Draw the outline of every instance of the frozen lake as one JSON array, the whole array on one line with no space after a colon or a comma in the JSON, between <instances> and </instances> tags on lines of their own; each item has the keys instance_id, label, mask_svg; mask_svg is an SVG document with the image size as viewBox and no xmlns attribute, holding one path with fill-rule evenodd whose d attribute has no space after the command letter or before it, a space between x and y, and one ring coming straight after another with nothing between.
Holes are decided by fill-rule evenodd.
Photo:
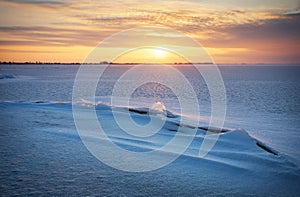
<instances>
[{"instance_id":1,"label":"frozen lake","mask_svg":"<svg viewBox=\"0 0 300 197\"><path fill-rule=\"evenodd\" d=\"M200 121L202 128L197 129L196 135L187 149L179 158L170 164L153 171L140 173L124 172L110 167L97 160L86 148L76 130L72 112L72 94L74 81L79 65L0 65L0 97L1 183L1 191L5 194L40 194L46 192L50 195L75 195L81 193L88 195L100 194L105 195L163 195L251 195L259 194L270 195L299 195L300 171L300 154L299 150L300 130L299 124L300 110L300 95L299 66L279 65L270 66L228 65L219 67L225 84L227 101L227 113L224 126L230 131L219 134L219 138L213 149L203 158L198 157L198 152L206 132L204 128L208 125L211 102L208 89L202 77L190 66L177 66L178 70L190 81L199 100L200 106ZM135 152L147 152L162 146L173 138L178 128L182 128L182 134L177 132L183 142L190 127L179 124L179 117L168 116L163 127L155 136L143 138L135 137L123 133L114 120L110 98L114 84L123 73L131 67L126 65L108 67L98 84L96 95L97 104L92 103L89 107L89 98L85 98L80 105L83 115L86 109L95 107L98 119L103 120L107 135L118 147ZM129 104L117 109L119 114L128 113L139 124L146 124L150 119L146 109L151 108L156 101L162 102L166 110L171 114L180 114L179 102L174 94L168 87L153 83L148 83L138 88L133 94ZM103 148L108 141L89 136L95 145ZM169 157L177 152L172 150L158 154L158 160ZM108 158L113 161L113 152L107 151Z\"/></svg>"}]
</instances>

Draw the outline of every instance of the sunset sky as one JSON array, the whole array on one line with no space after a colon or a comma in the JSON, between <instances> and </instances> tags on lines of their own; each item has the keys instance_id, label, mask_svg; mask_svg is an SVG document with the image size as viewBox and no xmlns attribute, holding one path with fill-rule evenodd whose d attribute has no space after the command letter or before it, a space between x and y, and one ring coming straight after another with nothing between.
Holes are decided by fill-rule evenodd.
<instances>
[{"instance_id":1,"label":"sunset sky","mask_svg":"<svg viewBox=\"0 0 300 197\"><path fill-rule=\"evenodd\" d=\"M203 45L218 64L231 63L300 63L300 1L296 0L207 0L164 1L158 0L129 0L125 1L115 0L94 0L90 1L68 0L0 0L0 61L8 61L23 62L27 61L58 62L83 62L85 58L94 47L104 39L121 31L142 26L160 25L175 29L191 37ZM150 44L154 38L175 44L183 50L189 50L190 45L185 47L185 43L181 43L179 37L171 33L164 33L148 32L145 38ZM122 41L119 45L115 43L106 47L110 50L117 50L122 47ZM125 42L140 42L133 36L129 36ZM165 55L159 50L152 54L159 56ZM129 58L122 61L135 62ZM177 61L171 58L167 61ZM107 60L104 55L103 61Z\"/></svg>"}]
</instances>

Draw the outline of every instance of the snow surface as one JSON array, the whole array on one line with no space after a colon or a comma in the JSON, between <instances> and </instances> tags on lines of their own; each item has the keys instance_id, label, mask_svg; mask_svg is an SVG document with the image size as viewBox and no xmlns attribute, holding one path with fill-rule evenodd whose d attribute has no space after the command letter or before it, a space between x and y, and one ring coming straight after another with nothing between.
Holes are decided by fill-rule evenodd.
<instances>
[{"instance_id":1,"label":"snow surface","mask_svg":"<svg viewBox=\"0 0 300 197\"><path fill-rule=\"evenodd\" d=\"M299 121L300 93L299 66L282 65L278 66L227 65L220 67L226 88L227 98L227 113L225 123L226 128L208 128L207 123L210 117L210 96L204 81L191 66L177 66L176 68L186 76L193 86L200 102L200 123L192 143L180 157L169 165L153 171L141 173L123 172L110 167L96 159L85 147L75 127L71 104L73 85L79 65L0 65L0 188L1 196L17 195L85 196L89 195L118 196L160 196L164 195L173 196L240 196L245 195L274 196L300 196L300 175L299 168L300 162L299 139L300 126ZM123 149L140 153L146 152L162 147L176 136L183 140L189 137L190 131L196 125L180 123L180 107L177 99L169 88L153 83L149 83L137 88L128 104L126 100L122 106L110 106L111 91L116 81L130 66L122 65L109 67L99 82L96 92L97 104L85 98L77 103L83 115L88 109L94 108L110 140ZM152 116L166 119L163 129L153 136L139 137L129 135L119 128L112 115L112 108L121 116L129 113L134 121L143 126L148 124ZM199 157L199 149L208 130L211 136L219 136L217 143L205 158ZM109 142L96 136L88 136L95 145L105 145ZM161 160L175 154L177 149L159 152ZM183 114L189 120L196 118L191 114ZM161 161L145 160L146 165ZM155 101L160 101L166 106L160 105L152 105ZM115 153L107 150L107 159Z\"/></svg>"},{"instance_id":2,"label":"snow surface","mask_svg":"<svg viewBox=\"0 0 300 197\"><path fill-rule=\"evenodd\" d=\"M29 195L33 194L64 195L156 195L187 195L191 196L208 195L253 195L300 196L300 167L290 161L288 157L252 137L244 129L226 130L218 134L209 131L210 135L220 135L217 143L211 151L203 158L198 156L200 146L206 133L205 126L198 128L196 136L186 151L174 162L158 170L141 173L123 172L107 166L93 157L83 144L76 130L72 115L72 104L67 102L51 102L41 101L37 102L0 102L1 118L1 159L0 178L2 195ZM162 146L176 134L178 127L188 130L188 125L180 125L179 117L174 116L168 117L165 125L156 135L146 138L135 137L123 132L115 122L111 111L112 107L102 102L88 105L85 102L81 104L83 112L87 109L96 106L98 118L104 123L106 133L113 142L122 148L130 151L143 152L152 150ZM120 107L119 113L130 113L134 121L140 124L146 124L150 119L146 109L136 109ZM176 154L176 152L161 152L162 158L170 154ZM95 143L107 143L102 139L94 138ZM179 136L183 139L189 134L184 132Z\"/></svg>"}]
</instances>

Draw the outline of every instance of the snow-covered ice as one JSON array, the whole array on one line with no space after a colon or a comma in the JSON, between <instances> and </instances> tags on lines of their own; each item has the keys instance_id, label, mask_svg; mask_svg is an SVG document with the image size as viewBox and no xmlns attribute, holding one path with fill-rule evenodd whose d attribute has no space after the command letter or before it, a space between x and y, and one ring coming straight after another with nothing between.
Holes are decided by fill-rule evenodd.
<instances>
[{"instance_id":1,"label":"snow-covered ice","mask_svg":"<svg viewBox=\"0 0 300 197\"><path fill-rule=\"evenodd\" d=\"M95 109L97 117L103 127L108 138L104 138L100 135L80 136L74 123L72 99L72 90L78 66L62 65L1 65L0 72L0 162L0 187L1 195L80 195L127 196L138 195L158 196L162 195L177 196L227 195L300 196L300 172L299 131L299 67L289 67L271 66L267 67L235 66L220 67L227 92L227 114L224 128L208 128L210 113L210 101L207 88L191 67L177 67L191 82L199 99L200 107L200 125L193 124L193 114L180 114L178 100L174 99L172 91L165 87L152 83L140 87L133 93L129 104L112 106L110 101L111 89L121 74L129 68L128 66L110 67L100 81L96 93L96 102L84 97L75 104L82 116L91 109ZM145 166L155 164L180 152L180 143L166 150L159 149L176 137L183 142L193 134L193 130L196 130L191 143L181 155L173 162L156 170L138 173L121 171L111 167L96 159L83 143L82 136L98 147L103 147L112 142L118 147L132 152L145 153L155 150L159 152L154 159L142 161ZM153 135L147 135L147 130L142 130L143 136L130 135L122 130L115 121L113 110L121 119L129 114L133 121L142 126L146 126L152 118L165 121L162 128ZM199 151L206 134L210 136L218 136L217 142L204 158L199 155ZM118 162L114 156L114 151L107 149L106 155L109 162ZM191 124L180 121L183 116L192 123ZM138 163L130 168L140 167ZM151 99L154 93L157 99ZM120 157L119 162L125 160Z\"/></svg>"}]
</instances>

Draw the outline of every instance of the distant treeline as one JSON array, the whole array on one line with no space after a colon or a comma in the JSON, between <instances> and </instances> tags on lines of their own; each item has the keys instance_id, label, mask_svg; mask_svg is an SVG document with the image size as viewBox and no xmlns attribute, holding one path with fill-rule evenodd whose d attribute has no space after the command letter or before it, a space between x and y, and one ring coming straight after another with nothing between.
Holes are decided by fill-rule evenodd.
<instances>
[{"instance_id":1,"label":"distant treeline","mask_svg":"<svg viewBox=\"0 0 300 197\"><path fill-rule=\"evenodd\" d=\"M54 62L38 62L40 61L32 62L22 62L4 61L0 61L0 64L31 64L48 65L56 65L60 64L65 65L83 65L100 64L104 64L121 65L130 65L147 64L163 64L161 63L112 63L104 61L103 62L95 63L80 63L76 62L72 63ZM191 63L162 63L165 64L183 65L189 64L193 64ZM205 62L203 63L192 63L195 64L211 64L213 63Z\"/></svg>"},{"instance_id":2,"label":"distant treeline","mask_svg":"<svg viewBox=\"0 0 300 197\"><path fill-rule=\"evenodd\" d=\"M71 65L79 65L82 63L69 63L53 62L17 62L7 61L9 62L5 61L1 61L0 64L23 64L21 65L26 64L40 64L44 65L42 64L49 65L63 64L66 65L64 64Z\"/></svg>"}]
</instances>

